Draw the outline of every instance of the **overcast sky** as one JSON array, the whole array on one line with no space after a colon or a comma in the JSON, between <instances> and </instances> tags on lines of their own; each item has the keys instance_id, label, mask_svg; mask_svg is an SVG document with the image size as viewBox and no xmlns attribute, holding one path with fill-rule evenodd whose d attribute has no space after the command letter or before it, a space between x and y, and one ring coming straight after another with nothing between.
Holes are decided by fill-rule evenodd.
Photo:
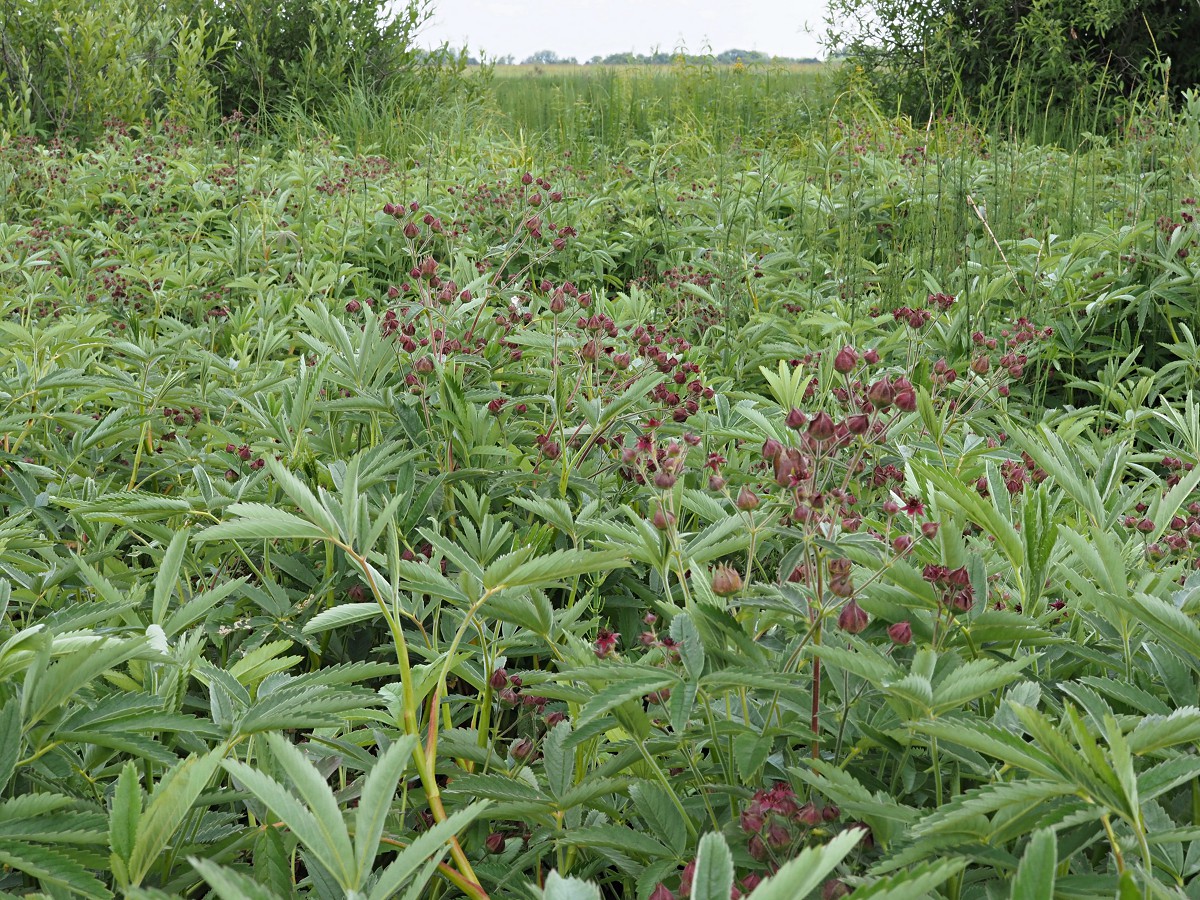
<instances>
[{"instance_id":1,"label":"overcast sky","mask_svg":"<svg viewBox=\"0 0 1200 900\"><path fill-rule=\"evenodd\" d=\"M491 58L511 54L519 61L539 50L552 50L562 57L576 56L581 63L594 56L623 52L648 53L656 49L670 51L683 44L690 53L701 53L706 47L717 53L729 49L759 50L772 55L792 57L820 56L817 38L823 28L825 0L603 0L434 0L434 17L422 33L422 42L428 47L448 40L454 46L468 45L474 56L482 50Z\"/></svg>"}]
</instances>

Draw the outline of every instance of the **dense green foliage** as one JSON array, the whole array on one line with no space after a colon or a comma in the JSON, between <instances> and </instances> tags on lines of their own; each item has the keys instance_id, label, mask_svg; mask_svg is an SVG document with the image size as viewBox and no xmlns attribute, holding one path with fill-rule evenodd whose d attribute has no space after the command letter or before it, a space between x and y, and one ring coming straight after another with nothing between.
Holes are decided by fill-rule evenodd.
<instances>
[{"instance_id":1,"label":"dense green foliage","mask_svg":"<svg viewBox=\"0 0 1200 900\"><path fill-rule=\"evenodd\" d=\"M1000 118L1009 126L1046 107L1107 108L1124 96L1160 94L1176 97L1184 89L1200 86L1200 59L1194 51L1200 30L1200 4L1175 0L1105 0L1086 3L1064 0L1033 2L1001 0L940 0L924 4L900 0L834 0L830 5L830 43L846 55L852 64L864 68L890 100L901 98L908 108L919 112L956 110Z\"/></svg>"},{"instance_id":2,"label":"dense green foliage","mask_svg":"<svg viewBox=\"0 0 1200 900\"><path fill-rule=\"evenodd\" d=\"M368 94L384 92L392 103L387 115L392 120L464 88L465 54L420 51L414 44L416 33L429 16L428 3L416 0L397 8L381 0L164 0L4 0L0 5L0 132L56 134L92 139L110 122L170 121L177 127L205 130L221 115L277 112L294 104L314 113L353 88Z\"/></svg>"},{"instance_id":3,"label":"dense green foliage","mask_svg":"<svg viewBox=\"0 0 1200 900\"><path fill-rule=\"evenodd\" d=\"M90 146L12 139L0 157L0 896L311 898L798 898L1196 897L1200 892L1200 576L1200 432L1196 197L1200 195L1200 102L1064 148L997 139L960 121L888 119L862 90L764 93L769 72L725 73L697 67L648 89L640 73L611 74L577 106L617 106L608 120L556 103L560 82L528 82L544 104L509 97L446 108L419 134L334 96L321 117L294 106L271 133L232 119L210 132L111 126ZM558 109L555 128L523 128Z\"/></svg>"}]
</instances>

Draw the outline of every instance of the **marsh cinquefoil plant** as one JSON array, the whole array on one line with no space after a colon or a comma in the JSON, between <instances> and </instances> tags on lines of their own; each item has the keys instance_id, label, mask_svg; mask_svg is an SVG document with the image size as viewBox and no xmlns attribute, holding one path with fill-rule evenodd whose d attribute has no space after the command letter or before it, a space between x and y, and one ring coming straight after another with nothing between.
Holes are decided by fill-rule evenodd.
<instances>
[{"instance_id":1,"label":"marsh cinquefoil plant","mask_svg":"<svg viewBox=\"0 0 1200 900\"><path fill-rule=\"evenodd\" d=\"M408 161L351 153L302 133L275 143L232 119L214 142L174 129L112 129L94 149L16 141L0 149L0 727L0 892L99 897L907 897L1192 896L1200 656L1194 547L1200 534L1200 408L1188 391L1198 362L1187 280L1196 227L1182 180L1140 178L1144 160L1181 174L1191 158L1164 124L1068 152L991 141L961 122L888 122L849 96L799 145L769 138L716 144L715 130L630 145L617 159L484 136L432 135Z\"/></svg>"}]
</instances>

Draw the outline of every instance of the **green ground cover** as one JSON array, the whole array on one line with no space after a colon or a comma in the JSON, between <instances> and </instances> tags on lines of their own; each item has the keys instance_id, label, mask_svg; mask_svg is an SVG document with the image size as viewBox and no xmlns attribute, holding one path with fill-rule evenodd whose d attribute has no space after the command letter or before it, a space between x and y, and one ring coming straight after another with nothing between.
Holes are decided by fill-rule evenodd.
<instances>
[{"instance_id":1,"label":"green ground cover","mask_svg":"<svg viewBox=\"0 0 1200 900\"><path fill-rule=\"evenodd\" d=\"M8 139L0 163L0 897L684 897L1200 897L1200 681L1200 469L1196 197L1200 196L1200 104L1137 111L1109 134L1064 127L1053 144L946 117L914 124L810 72L696 69L498 77L482 96L408 122L379 96L261 121L231 118L211 133L113 126L92 146Z\"/></svg>"}]
</instances>

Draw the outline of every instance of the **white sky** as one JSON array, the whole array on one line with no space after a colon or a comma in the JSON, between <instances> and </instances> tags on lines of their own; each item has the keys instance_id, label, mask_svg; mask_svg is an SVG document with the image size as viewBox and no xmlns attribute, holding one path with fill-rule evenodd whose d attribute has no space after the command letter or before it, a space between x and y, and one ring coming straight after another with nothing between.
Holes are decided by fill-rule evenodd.
<instances>
[{"instance_id":1,"label":"white sky","mask_svg":"<svg viewBox=\"0 0 1200 900\"><path fill-rule=\"evenodd\" d=\"M772 55L792 57L821 57L817 36L824 30L825 0L597 0L434 0L434 17L421 34L421 43L429 47L448 40L454 47L468 45L473 56L484 50L490 58L512 54L518 62L539 50L552 50L562 57L576 56L581 63L596 55L604 56L621 52L648 53L656 49L671 51L682 44L691 53L701 53L706 46L716 54L728 49L759 50Z\"/></svg>"}]
</instances>

